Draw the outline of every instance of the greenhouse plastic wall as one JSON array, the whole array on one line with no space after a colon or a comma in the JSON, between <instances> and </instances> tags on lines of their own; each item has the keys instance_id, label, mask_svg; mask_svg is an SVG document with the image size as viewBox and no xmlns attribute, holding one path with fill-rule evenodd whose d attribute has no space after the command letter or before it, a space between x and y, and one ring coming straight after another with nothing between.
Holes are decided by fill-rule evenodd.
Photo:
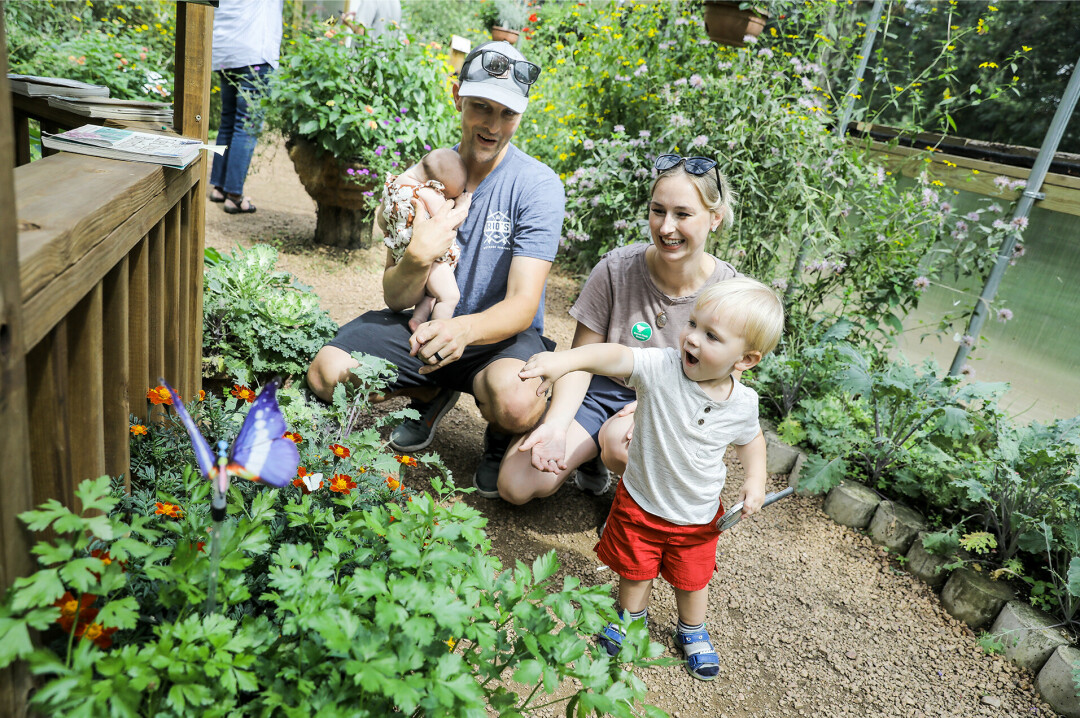
<instances>
[{"instance_id":1,"label":"greenhouse plastic wall","mask_svg":"<svg viewBox=\"0 0 1080 718\"><path fill-rule=\"evenodd\" d=\"M984 331L968 361L978 381L1008 381L1012 386L1001 405L1022 421L1046 421L1080 414L1080 374L1076 370L1080 349L1080 229L1079 216L1042 210L1036 202L1023 238L1025 255L1007 269ZM941 316L959 309L970 311L981 288L981 282L955 282L947 275L942 283L951 288L931 285L916 311L907 317L899 349L912 362L931 355L946 372L957 348L953 330L942 334L936 327ZM963 191L953 197L961 212L987 205L983 196ZM1011 309L1014 318L1003 323L994 318L999 308ZM955 330L962 334L967 315L955 324Z\"/></svg>"}]
</instances>

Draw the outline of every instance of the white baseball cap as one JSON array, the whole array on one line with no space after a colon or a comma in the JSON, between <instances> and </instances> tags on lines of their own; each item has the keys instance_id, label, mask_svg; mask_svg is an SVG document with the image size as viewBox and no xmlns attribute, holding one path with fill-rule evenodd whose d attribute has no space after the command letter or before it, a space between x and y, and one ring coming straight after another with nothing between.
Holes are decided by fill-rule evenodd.
<instances>
[{"instance_id":1,"label":"white baseball cap","mask_svg":"<svg viewBox=\"0 0 1080 718\"><path fill-rule=\"evenodd\" d=\"M512 45L504 41L492 41L479 46L466 56L459 77L460 82L458 94L462 97L479 97L499 103L518 113L524 112L528 104L528 95L532 83L523 82L515 70L515 63L519 62L528 63L524 56ZM509 61L509 65L504 73L496 76L491 74L483 65L482 54L489 51L493 51L504 56Z\"/></svg>"}]
</instances>

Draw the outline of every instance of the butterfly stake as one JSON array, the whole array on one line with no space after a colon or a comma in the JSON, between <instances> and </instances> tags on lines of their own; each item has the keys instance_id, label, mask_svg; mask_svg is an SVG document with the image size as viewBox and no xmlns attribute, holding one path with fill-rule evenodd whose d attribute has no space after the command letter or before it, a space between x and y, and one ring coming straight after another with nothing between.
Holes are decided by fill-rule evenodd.
<instances>
[{"instance_id":1,"label":"butterfly stake","mask_svg":"<svg viewBox=\"0 0 1080 718\"><path fill-rule=\"evenodd\" d=\"M226 515L226 498L231 475L237 476L280 488L289 484L296 472L299 461L299 454L294 441L283 437L287 428L276 399L276 392L280 384L280 378L274 378L263 389L254 401L230 450L226 441L218 441L217 457L187 411L181 399L167 382L160 380L172 398L172 406L188 432L200 471L213 485L211 508L211 546L209 583L205 610L208 615L216 609L217 576L220 559L221 527Z\"/></svg>"}]
</instances>

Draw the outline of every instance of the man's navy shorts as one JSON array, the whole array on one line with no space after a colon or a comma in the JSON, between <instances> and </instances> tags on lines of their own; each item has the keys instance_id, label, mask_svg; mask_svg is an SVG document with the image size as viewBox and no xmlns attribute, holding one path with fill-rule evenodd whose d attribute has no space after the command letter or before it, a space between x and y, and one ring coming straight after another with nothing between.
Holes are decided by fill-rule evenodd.
<instances>
[{"instance_id":1,"label":"man's navy shorts","mask_svg":"<svg viewBox=\"0 0 1080 718\"><path fill-rule=\"evenodd\" d=\"M412 312L395 312L386 309L368 312L342 326L329 345L349 353L356 351L386 359L397 367L398 374L387 390L392 391L421 387L438 387L473 394L473 383L477 374L497 359L512 358L526 362L532 355L554 349L555 343L531 327L511 338L492 344L467 346L458 360L436 371L423 375L418 371L423 364L418 358L409 354L411 330L407 327Z\"/></svg>"}]
</instances>

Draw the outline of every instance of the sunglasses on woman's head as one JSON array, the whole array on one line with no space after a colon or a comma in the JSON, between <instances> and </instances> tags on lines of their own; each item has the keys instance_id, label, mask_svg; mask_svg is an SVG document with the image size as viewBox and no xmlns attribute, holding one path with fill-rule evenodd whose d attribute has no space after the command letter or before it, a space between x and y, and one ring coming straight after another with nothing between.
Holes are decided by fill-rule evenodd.
<instances>
[{"instance_id":1,"label":"sunglasses on woman's head","mask_svg":"<svg viewBox=\"0 0 1080 718\"><path fill-rule=\"evenodd\" d=\"M509 69L513 67L513 74L516 80L526 85L532 85L539 77L541 70L539 66L524 60L514 60L495 50L482 50L480 54L481 67L491 76L499 77L505 74ZM473 57L469 61L470 65L477 58ZM463 72L462 77L467 73Z\"/></svg>"},{"instance_id":2,"label":"sunglasses on woman's head","mask_svg":"<svg viewBox=\"0 0 1080 718\"><path fill-rule=\"evenodd\" d=\"M653 166L657 171L662 172L676 167L681 163L685 163L684 167L687 172L695 176L701 176L706 174L711 170L715 170L718 191L723 199L723 191L717 163L714 159L699 156L683 157L676 154L666 154L658 156Z\"/></svg>"}]
</instances>

